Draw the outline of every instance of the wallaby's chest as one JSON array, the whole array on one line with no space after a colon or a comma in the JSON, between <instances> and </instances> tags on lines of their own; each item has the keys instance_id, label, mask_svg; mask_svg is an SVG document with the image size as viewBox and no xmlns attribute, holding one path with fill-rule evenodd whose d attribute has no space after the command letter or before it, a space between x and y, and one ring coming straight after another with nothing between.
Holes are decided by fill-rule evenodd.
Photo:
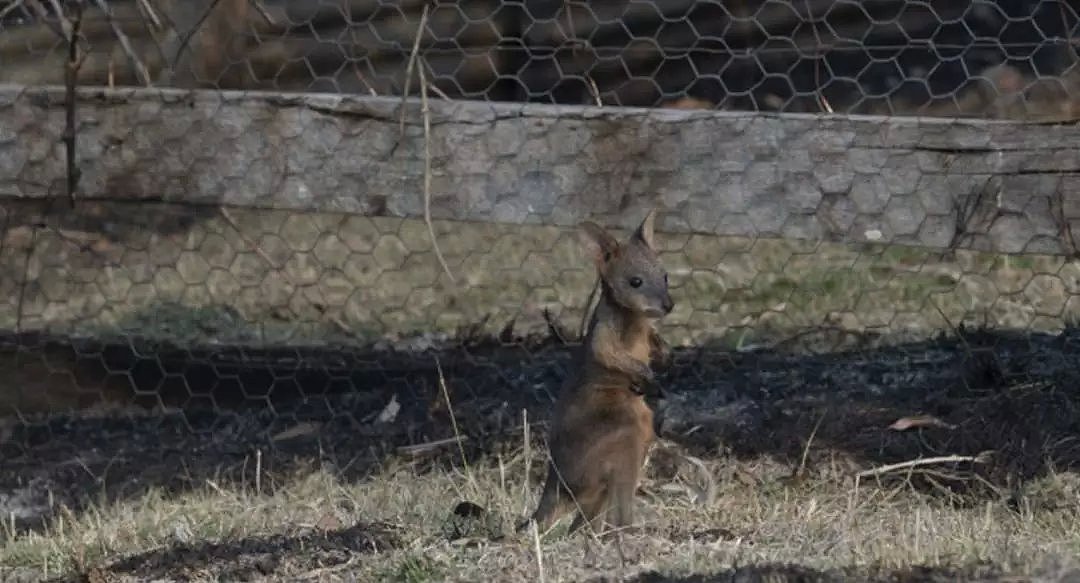
<instances>
[{"instance_id":1,"label":"wallaby's chest","mask_svg":"<svg viewBox=\"0 0 1080 583\"><path fill-rule=\"evenodd\" d=\"M627 338L622 339L627 350L633 358L642 362L648 363L651 355L651 343L650 339L651 327L646 323L641 323L640 325L631 330Z\"/></svg>"},{"instance_id":2,"label":"wallaby's chest","mask_svg":"<svg viewBox=\"0 0 1080 583\"><path fill-rule=\"evenodd\" d=\"M571 388L561 395L557 406L555 423L560 429L559 433L567 432L580 435L600 433L632 427L647 440L652 438L653 412L641 396L624 387L585 384Z\"/></svg>"}]
</instances>

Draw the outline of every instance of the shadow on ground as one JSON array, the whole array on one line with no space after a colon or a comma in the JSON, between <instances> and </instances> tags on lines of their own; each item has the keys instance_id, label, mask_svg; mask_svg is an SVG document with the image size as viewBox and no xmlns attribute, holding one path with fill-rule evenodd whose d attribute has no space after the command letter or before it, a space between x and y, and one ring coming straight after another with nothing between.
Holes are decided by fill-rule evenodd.
<instances>
[{"instance_id":1,"label":"shadow on ground","mask_svg":"<svg viewBox=\"0 0 1080 583\"><path fill-rule=\"evenodd\" d=\"M276 574L288 563L287 569L293 573L314 576L332 569L346 567L356 560L356 556L396 548L401 543L389 525L365 524L329 532L311 532L291 537L282 535L255 537L220 543L177 544L167 548L143 553L124 559L109 566L107 572L137 576L144 579L189 581L202 580L209 576L217 580L244 581Z\"/></svg>"},{"instance_id":2,"label":"shadow on ground","mask_svg":"<svg viewBox=\"0 0 1080 583\"><path fill-rule=\"evenodd\" d=\"M996 582L1015 581L1015 578L1006 577L995 567L988 565L973 565L963 568L915 567L895 570L867 568L851 568L820 571L797 565L777 565L749 566L707 574L700 574L678 577L672 577L653 572L642 574L629 581L633 583L845 583L853 581L868 583L909 583Z\"/></svg>"},{"instance_id":3,"label":"shadow on ground","mask_svg":"<svg viewBox=\"0 0 1080 583\"><path fill-rule=\"evenodd\" d=\"M407 456L421 468L457 463L449 401L469 458L476 464L492 454L521 448L523 408L539 445L545 433L543 426L569 358L567 348L554 342L511 343L467 342L452 350L417 352L288 349L258 350L231 347L193 348L130 344L69 344L22 337L8 343L22 362L45 361L59 392L119 378L127 387L121 403L183 407L153 414L131 406L115 411L15 418L0 427L0 513L22 529L42 527L61 503L77 513L91 503L137 496L152 488L174 493L205 488L209 479L224 487L253 484L257 467L264 487L299 469L322 465L352 480L364 478L390 456ZM938 466L934 479L902 476L916 486L960 504L1010 496L1010 490L1050 470L1067 471L1080 467L1080 330L1069 330L1059 336L1018 335L978 332L916 344L816 355L766 351L742 353L705 349L679 351L666 375L667 399L655 404L660 435L699 455L770 456L800 466L807 441L814 436L805 467L838 451L867 466L941 455L980 456L980 463L963 462ZM899 418L923 415L920 426L903 432L888 429ZM533 480L539 482L544 468L536 466Z\"/></svg>"}]
</instances>

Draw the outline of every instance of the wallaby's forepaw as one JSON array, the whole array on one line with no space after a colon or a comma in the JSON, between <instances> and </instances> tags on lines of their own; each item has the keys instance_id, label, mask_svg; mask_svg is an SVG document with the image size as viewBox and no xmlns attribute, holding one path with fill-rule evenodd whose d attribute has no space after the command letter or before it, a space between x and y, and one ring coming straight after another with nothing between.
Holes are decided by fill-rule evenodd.
<instances>
[{"instance_id":1,"label":"wallaby's forepaw","mask_svg":"<svg viewBox=\"0 0 1080 583\"><path fill-rule=\"evenodd\" d=\"M661 369L666 369L670 368L673 362L673 354L670 346L663 338L658 335L654 334L652 338L653 343L651 359L656 366Z\"/></svg>"},{"instance_id":2,"label":"wallaby's forepaw","mask_svg":"<svg viewBox=\"0 0 1080 583\"><path fill-rule=\"evenodd\" d=\"M644 364L639 370L633 383L636 392L646 396L655 397L663 397L663 391L653 370Z\"/></svg>"}]
</instances>

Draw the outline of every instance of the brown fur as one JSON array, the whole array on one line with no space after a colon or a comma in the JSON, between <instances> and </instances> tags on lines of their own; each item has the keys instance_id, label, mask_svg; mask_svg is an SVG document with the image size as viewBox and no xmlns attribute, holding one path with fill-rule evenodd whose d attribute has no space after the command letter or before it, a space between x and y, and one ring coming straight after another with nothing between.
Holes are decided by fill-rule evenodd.
<instances>
[{"instance_id":1,"label":"brown fur","mask_svg":"<svg viewBox=\"0 0 1080 583\"><path fill-rule=\"evenodd\" d=\"M168 14L175 27L166 45L167 59L177 59L170 82L184 87L241 88L245 78L243 66L238 66L246 56L247 34L250 0L178 0L168 4ZM188 42L182 47L182 41L189 36Z\"/></svg>"},{"instance_id":2,"label":"brown fur","mask_svg":"<svg viewBox=\"0 0 1080 583\"><path fill-rule=\"evenodd\" d=\"M690 110L695 109L715 109L715 104L710 101L695 97L687 96L663 103L662 107L666 108Z\"/></svg>"},{"instance_id":3,"label":"brown fur","mask_svg":"<svg viewBox=\"0 0 1080 583\"><path fill-rule=\"evenodd\" d=\"M622 529L633 524L633 500L648 449L654 439L652 411L644 401L643 389L655 383L649 363L659 344L653 323L674 307L668 292L667 277L654 250L652 228L653 216L651 212L627 243L618 243L604 229L590 222L582 225L584 245L590 250L600 272L602 293L579 355L578 367L564 383L554 411L549 440L551 459L541 499L531 519L544 531L571 509L579 512L570 527L571 534L588 522L598 532L605 511L610 511L609 522ZM528 520L519 526L519 531L528 524Z\"/></svg>"}]
</instances>

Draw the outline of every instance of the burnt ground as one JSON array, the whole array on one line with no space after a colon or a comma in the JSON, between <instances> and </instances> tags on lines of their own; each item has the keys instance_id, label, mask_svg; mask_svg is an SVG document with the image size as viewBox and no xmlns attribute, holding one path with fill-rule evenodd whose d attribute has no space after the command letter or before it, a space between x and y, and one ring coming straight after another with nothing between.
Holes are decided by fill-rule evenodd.
<instances>
[{"instance_id":1,"label":"burnt ground","mask_svg":"<svg viewBox=\"0 0 1080 583\"><path fill-rule=\"evenodd\" d=\"M324 350L181 349L159 346L77 344L62 350L43 341L19 339L22 354L66 350L80 369L71 379L112 371L130 382L129 406L99 412L22 419L0 432L0 514L13 519L20 530L43 528L60 505L76 513L101 502L139 496L152 488L176 494L214 482L222 487L251 485L258 467L263 488L269 489L295 471L321 465L351 480L364 479L390 458L406 456L422 466L441 467L456 463L457 446L438 442L454 434L438 378L441 369L469 460L481 464L493 454L521 448L523 408L541 444L544 420L569 358L568 348L552 342L515 345L475 341L450 350L416 352ZM1009 501L1025 482L1047 474L1080 468L1080 329L1057 335L1015 335L978 331L916 344L818 355L762 351L737 353L704 348L677 351L672 366L662 374L667 396L656 402L658 434L698 455L750 458L766 455L810 470L836 451L868 467L939 455L982 456L983 464L957 463L925 477L917 473L894 478L961 506L991 499ZM251 575L272 571L274 558L300 545L317 564L332 563L344 554L397 543L389 531L378 525L359 525L338 532L170 548L130 558L110 568L148 577L223 560ZM819 572L781 565L747 568L684 581L730 580L837 581L843 580L932 581L926 572ZM887 428L899 418L928 415L934 421L903 432ZM961 574L969 580L995 580L991 568L975 565ZM142 412L137 405L155 404L166 406L165 412ZM939 580L957 580L960 574L942 571ZM812 445L803 465L804 450L812 434ZM639 581L665 580L645 574Z\"/></svg>"}]
</instances>

